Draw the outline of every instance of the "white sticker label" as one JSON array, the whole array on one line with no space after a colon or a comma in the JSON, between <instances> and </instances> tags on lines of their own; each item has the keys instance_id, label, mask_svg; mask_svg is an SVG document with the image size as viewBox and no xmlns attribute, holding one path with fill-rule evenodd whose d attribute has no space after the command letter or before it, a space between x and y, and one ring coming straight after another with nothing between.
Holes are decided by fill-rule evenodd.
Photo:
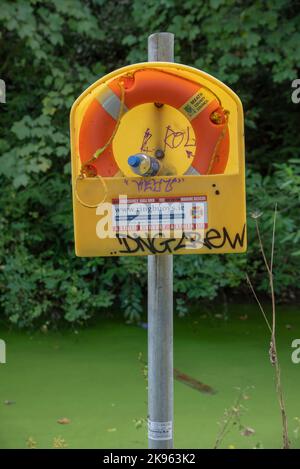
<instances>
[{"instance_id":1,"label":"white sticker label","mask_svg":"<svg viewBox=\"0 0 300 469\"><path fill-rule=\"evenodd\" d=\"M115 233L122 233L127 234L145 232L162 233L166 230L179 230L183 231L202 230L208 228L207 214L208 212L206 195L188 196L175 197L171 196L135 198L113 199L112 222L112 228Z\"/></svg>"},{"instance_id":2,"label":"white sticker label","mask_svg":"<svg viewBox=\"0 0 300 469\"><path fill-rule=\"evenodd\" d=\"M149 420L148 421L148 435L149 439L156 440L168 440L172 439L173 433L173 426L172 421L162 422L156 422Z\"/></svg>"}]
</instances>

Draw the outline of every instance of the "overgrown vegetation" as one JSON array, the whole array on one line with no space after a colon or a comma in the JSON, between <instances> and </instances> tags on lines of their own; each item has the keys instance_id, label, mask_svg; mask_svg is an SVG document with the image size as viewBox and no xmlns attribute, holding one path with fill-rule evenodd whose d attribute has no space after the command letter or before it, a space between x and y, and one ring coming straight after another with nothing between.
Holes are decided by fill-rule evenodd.
<instances>
[{"instance_id":1,"label":"overgrown vegetation","mask_svg":"<svg viewBox=\"0 0 300 469\"><path fill-rule=\"evenodd\" d=\"M277 338L276 329L277 323L275 291L274 286L274 262L275 240L277 209L277 204L275 204L273 223L271 247L271 256L269 261L266 256L264 243L261 236L259 220L261 213L255 213L251 215L255 220L257 234L260 251L266 268L270 290L272 309L272 316L270 321L256 293L249 276L246 277L251 290L256 300L271 335L270 340L269 358L271 364L274 368L275 381L276 385L276 392L281 414L282 426L282 435L283 449L290 449L290 443L288 433L288 422L285 402L281 378L281 370L277 348Z\"/></svg>"},{"instance_id":2,"label":"overgrown vegetation","mask_svg":"<svg viewBox=\"0 0 300 469\"><path fill-rule=\"evenodd\" d=\"M51 326L61 321L81 322L116 305L129 318L135 319L142 313L146 282L146 258L75 259L73 246L68 117L71 105L80 93L100 76L117 67L146 59L147 36L150 32L167 30L176 33L176 60L205 70L231 86L242 99L245 110L246 130L248 211L257 209L267 213L260 224L264 238L271 237L271 215L276 200L278 204L275 288L281 299L293 299L299 287L300 258L299 239L300 161L299 106L291 102L291 83L299 74L300 52L299 13L291 0L254 1L240 0L181 1L177 0L121 0L117 2L100 0L2 0L0 12L0 75L7 83L7 104L0 107L0 178L1 182L0 249L0 305L2 317L21 327L47 321ZM255 232L253 220L248 220L249 249L247 255L231 256L183 256L175 258L175 288L178 312L184 314L189 301L214 298L221 292L245 291L245 265L258 290L268 292L268 282L263 273L262 259L252 245Z\"/></svg>"}]
</instances>

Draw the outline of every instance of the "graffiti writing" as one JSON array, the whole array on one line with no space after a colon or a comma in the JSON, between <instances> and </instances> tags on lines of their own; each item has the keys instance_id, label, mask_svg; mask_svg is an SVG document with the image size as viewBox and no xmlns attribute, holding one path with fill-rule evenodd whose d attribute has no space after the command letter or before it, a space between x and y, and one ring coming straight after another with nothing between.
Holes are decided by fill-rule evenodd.
<instances>
[{"instance_id":1,"label":"graffiti writing","mask_svg":"<svg viewBox=\"0 0 300 469\"><path fill-rule=\"evenodd\" d=\"M182 147L185 149L187 157L190 158L194 156L194 152L191 150L191 146L195 148L196 144L195 139L191 135L191 128L186 126L186 130L182 131L174 130L169 124L165 130L163 141L164 146L163 150L165 153L167 149L173 150ZM151 139L153 135L150 128L147 128L143 136L142 143L140 149L141 152L152 153L155 151L155 148L151 148L149 145Z\"/></svg>"},{"instance_id":2,"label":"graffiti writing","mask_svg":"<svg viewBox=\"0 0 300 469\"><path fill-rule=\"evenodd\" d=\"M127 186L129 183L136 185L138 192L148 192L146 191L155 192L172 192L175 186L183 182L184 182L184 178L172 177L174 178L163 178L157 179L153 178L149 179L145 179L131 180L125 179L124 182Z\"/></svg>"},{"instance_id":3,"label":"graffiti writing","mask_svg":"<svg viewBox=\"0 0 300 469\"><path fill-rule=\"evenodd\" d=\"M148 143L152 136L152 134L149 128L147 128L144 134L142 144L140 148L141 152L147 152L145 153L153 152L154 150L154 148L150 149L148 146Z\"/></svg>"},{"instance_id":4,"label":"graffiti writing","mask_svg":"<svg viewBox=\"0 0 300 469\"><path fill-rule=\"evenodd\" d=\"M185 150L186 152L186 154L188 158L192 158L194 156L193 152L192 152L189 150Z\"/></svg>"},{"instance_id":5,"label":"graffiti writing","mask_svg":"<svg viewBox=\"0 0 300 469\"><path fill-rule=\"evenodd\" d=\"M186 136L186 140L184 146L187 147L194 147L196 146L195 139L193 138L191 138L190 133L190 127L187 127Z\"/></svg>"},{"instance_id":6,"label":"graffiti writing","mask_svg":"<svg viewBox=\"0 0 300 469\"><path fill-rule=\"evenodd\" d=\"M165 135L164 140L165 147L164 148L164 152L167 146L168 147L172 149L178 148L182 143L184 138L184 132L180 131L176 131L171 128L171 126L167 126Z\"/></svg>"},{"instance_id":7,"label":"graffiti writing","mask_svg":"<svg viewBox=\"0 0 300 469\"><path fill-rule=\"evenodd\" d=\"M125 237L117 236L117 238L122 248L119 252L121 254L149 253L154 254L173 254L182 249L192 249L204 247L208 248L210 250L216 250L220 249L226 245L228 245L234 250L238 246L243 247L245 239L245 225L244 225L241 233L236 233L232 236L230 236L225 226L221 231L213 228L207 231L202 240L199 233L183 233L180 239L176 238L171 238L165 239L159 236L143 238L138 236L134 236L126 235Z\"/></svg>"}]
</instances>

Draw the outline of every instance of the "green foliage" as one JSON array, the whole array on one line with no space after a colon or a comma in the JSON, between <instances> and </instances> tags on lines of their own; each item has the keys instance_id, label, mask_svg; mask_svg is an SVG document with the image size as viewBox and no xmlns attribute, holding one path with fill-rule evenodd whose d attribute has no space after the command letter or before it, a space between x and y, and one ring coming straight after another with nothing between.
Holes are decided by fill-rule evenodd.
<instances>
[{"instance_id":1,"label":"green foliage","mask_svg":"<svg viewBox=\"0 0 300 469\"><path fill-rule=\"evenodd\" d=\"M120 309L128 320L136 320L143 311L146 292L146 258L78 259L74 256L70 180L69 131L69 111L72 103L83 90L102 75L122 65L146 59L147 35L156 30L168 30L176 34L176 60L205 70L227 83L239 94L244 104L246 121L248 209L263 211L261 226L267 245L271 235L272 212L276 201L279 209L277 231L275 282L278 294L283 298L293 298L299 286L300 256L299 205L300 183L299 148L299 106L291 103L291 81L299 75L299 14L291 0L256 1L212 0L208 1L190 0L183 2L176 0L121 0L117 2L100 0L2 0L0 12L0 74L7 84L7 104L0 107L0 179L1 183L0 246L0 309L2 317L21 327L47 322L54 325L62 321L82 323L100 312ZM205 299L211 300L222 292L245 291L245 270L255 279L256 287L266 293L267 287L252 220L249 215L249 250L246 256L175 256L175 289L178 314L185 314L189 304Z\"/></svg>"}]
</instances>

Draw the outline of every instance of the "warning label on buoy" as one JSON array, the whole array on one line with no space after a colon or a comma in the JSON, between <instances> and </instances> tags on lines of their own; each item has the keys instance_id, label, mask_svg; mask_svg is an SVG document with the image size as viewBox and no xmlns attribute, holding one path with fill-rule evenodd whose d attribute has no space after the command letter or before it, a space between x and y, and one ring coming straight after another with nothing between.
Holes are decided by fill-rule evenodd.
<instances>
[{"instance_id":1,"label":"warning label on buoy","mask_svg":"<svg viewBox=\"0 0 300 469\"><path fill-rule=\"evenodd\" d=\"M146 232L158 232L166 230L172 230L181 232L206 229L208 226L208 217L207 198L204 194L199 196L167 197L155 197L133 198L122 197L112 200L112 228L114 232L119 233Z\"/></svg>"}]
</instances>

